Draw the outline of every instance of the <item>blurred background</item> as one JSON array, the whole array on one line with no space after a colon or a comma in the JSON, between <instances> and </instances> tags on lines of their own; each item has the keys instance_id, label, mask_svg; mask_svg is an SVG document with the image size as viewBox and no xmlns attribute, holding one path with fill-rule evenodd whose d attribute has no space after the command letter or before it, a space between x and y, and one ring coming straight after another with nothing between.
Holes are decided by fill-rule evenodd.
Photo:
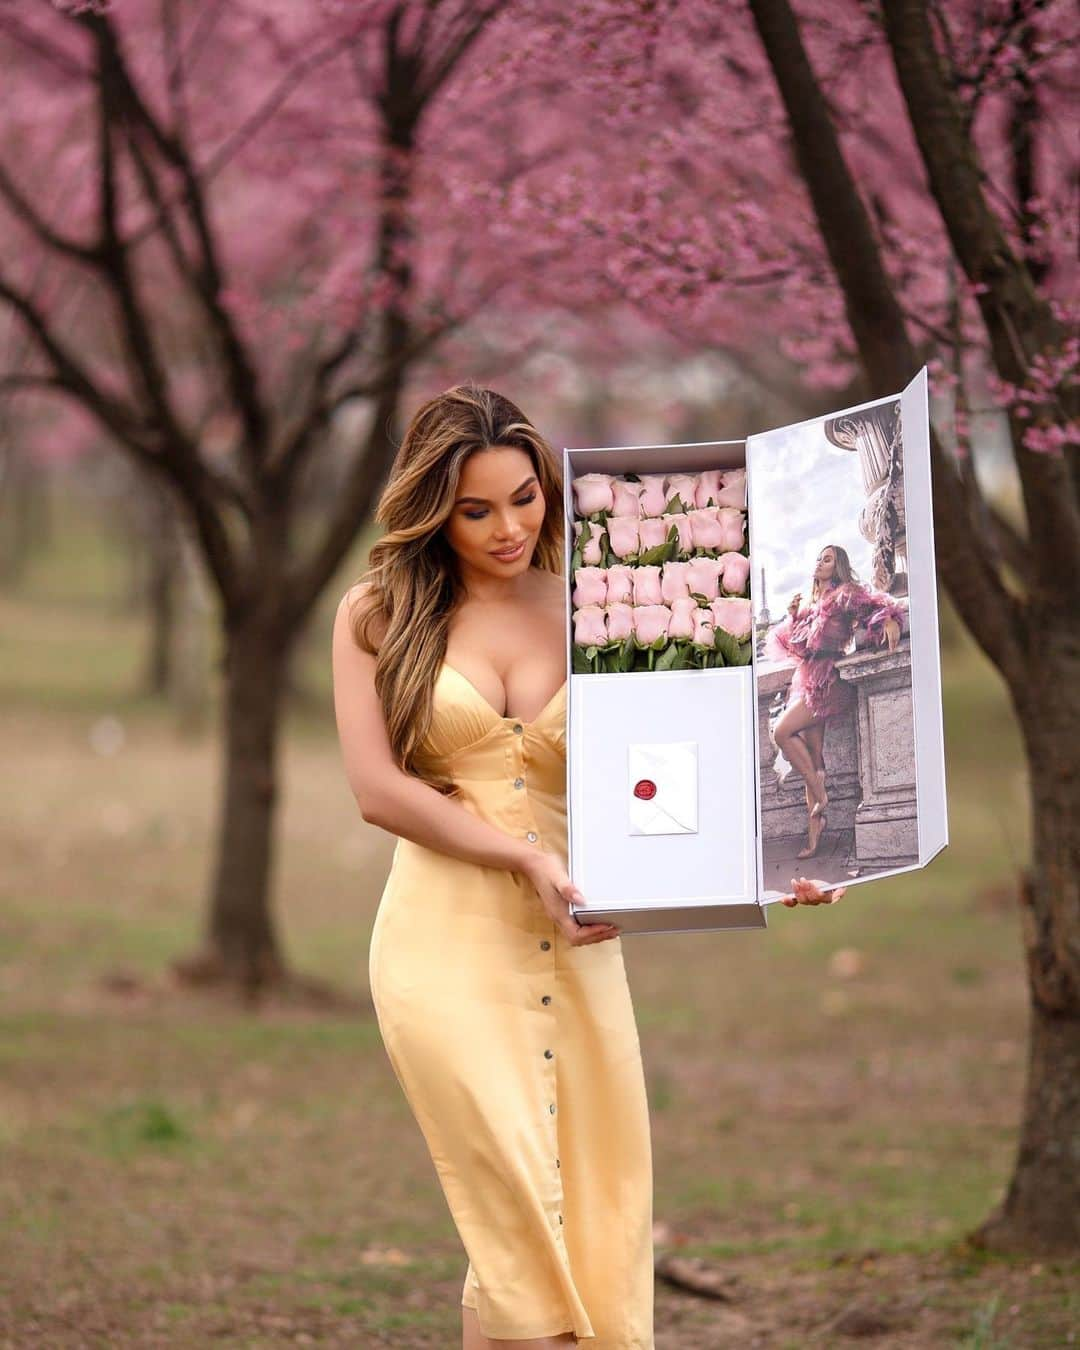
<instances>
[{"instance_id":1,"label":"blurred background","mask_svg":"<svg viewBox=\"0 0 1080 1350\"><path fill-rule=\"evenodd\" d=\"M837 908L771 908L769 932L627 937L623 945L642 1038L654 1131L658 1346L1059 1346L1080 1333L1077 1269L1080 973L1076 865L1077 566L1080 554L1076 459L1076 12L1060 3L750 3L394 0L302 6L220 0L14 1L0 12L0 721L0 1340L11 1346L287 1345L441 1347L458 1343L464 1259L425 1147L383 1051L367 989L367 942L395 840L363 821L346 785L334 730L329 641L334 612L380 530L371 517L408 417L426 396L468 378L517 401L554 447L736 438L896 392L929 365L951 845L927 870L855 888Z\"/></svg>"}]
</instances>

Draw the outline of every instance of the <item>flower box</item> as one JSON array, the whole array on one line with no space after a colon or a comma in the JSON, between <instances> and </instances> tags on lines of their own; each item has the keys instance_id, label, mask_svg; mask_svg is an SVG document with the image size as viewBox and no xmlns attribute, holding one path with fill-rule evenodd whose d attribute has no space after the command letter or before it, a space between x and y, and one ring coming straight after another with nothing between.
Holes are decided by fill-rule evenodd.
<instances>
[{"instance_id":1,"label":"flower box","mask_svg":"<svg viewBox=\"0 0 1080 1350\"><path fill-rule=\"evenodd\" d=\"M616 921L624 933L766 927L767 906L790 892L791 876L848 885L924 866L948 843L929 452L928 392L925 366L901 393L735 441L564 449L568 671L567 790L570 875L587 900L575 913ZM745 541L731 515L745 470ZM749 603L732 593L749 573ZM815 856L795 857L817 835ZM809 810L822 800L824 825Z\"/></svg>"}]
</instances>

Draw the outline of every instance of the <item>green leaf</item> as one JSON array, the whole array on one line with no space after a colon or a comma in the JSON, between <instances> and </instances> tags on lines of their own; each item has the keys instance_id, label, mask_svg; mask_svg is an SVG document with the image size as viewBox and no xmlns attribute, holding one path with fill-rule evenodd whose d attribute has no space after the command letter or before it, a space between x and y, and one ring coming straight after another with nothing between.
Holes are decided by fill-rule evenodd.
<instances>
[{"instance_id":1,"label":"green leaf","mask_svg":"<svg viewBox=\"0 0 1080 1350\"><path fill-rule=\"evenodd\" d=\"M574 673L589 673L590 667L584 651L581 646L574 644L572 651L572 669Z\"/></svg>"},{"instance_id":2,"label":"green leaf","mask_svg":"<svg viewBox=\"0 0 1080 1350\"><path fill-rule=\"evenodd\" d=\"M650 645L652 651L661 651L667 644L669 640L665 634L658 634Z\"/></svg>"},{"instance_id":3,"label":"green leaf","mask_svg":"<svg viewBox=\"0 0 1080 1350\"><path fill-rule=\"evenodd\" d=\"M752 657L752 639L748 639L737 643L737 655L732 664L738 666L745 666L751 663Z\"/></svg>"},{"instance_id":4,"label":"green leaf","mask_svg":"<svg viewBox=\"0 0 1080 1350\"><path fill-rule=\"evenodd\" d=\"M575 546L571 558L570 566L571 570L571 580L572 582L577 569L583 567L583 559L581 545L581 540Z\"/></svg>"},{"instance_id":5,"label":"green leaf","mask_svg":"<svg viewBox=\"0 0 1080 1350\"><path fill-rule=\"evenodd\" d=\"M672 643L663 650L656 659L654 666L654 670L669 670L673 668L679 655L678 648Z\"/></svg>"},{"instance_id":6,"label":"green leaf","mask_svg":"<svg viewBox=\"0 0 1080 1350\"><path fill-rule=\"evenodd\" d=\"M742 664L739 660L739 645L736 639L722 628L716 627L714 635L714 650L720 654L724 665L731 665Z\"/></svg>"},{"instance_id":7,"label":"green leaf","mask_svg":"<svg viewBox=\"0 0 1080 1350\"><path fill-rule=\"evenodd\" d=\"M617 666L618 670L625 673L632 669L636 650L633 637L631 634L623 641L619 655Z\"/></svg>"},{"instance_id":8,"label":"green leaf","mask_svg":"<svg viewBox=\"0 0 1080 1350\"><path fill-rule=\"evenodd\" d=\"M586 659L591 663L595 659L598 649L596 645L589 645L585 650Z\"/></svg>"},{"instance_id":9,"label":"green leaf","mask_svg":"<svg viewBox=\"0 0 1080 1350\"><path fill-rule=\"evenodd\" d=\"M666 542L646 550L638 555L637 561L639 565L658 565L667 560L667 553L668 543Z\"/></svg>"},{"instance_id":10,"label":"green leaf","mask_svg":"<svg viewBox=\"0 0 1080 1350\"><path fill-rule=\"evenodd\" d=\"M685 514L688 508L684 505L679 494L677 492L668 502L665 508L665 514Z\"/></svg>"}]
</instances>

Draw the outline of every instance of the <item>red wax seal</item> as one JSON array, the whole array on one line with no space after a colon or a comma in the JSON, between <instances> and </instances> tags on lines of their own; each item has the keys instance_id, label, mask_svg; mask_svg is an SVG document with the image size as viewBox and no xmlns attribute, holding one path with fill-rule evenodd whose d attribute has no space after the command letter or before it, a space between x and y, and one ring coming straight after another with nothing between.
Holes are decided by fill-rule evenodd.
<instances>
[{"instance_id":1,"label":"red wax seal","mask_svg":"<svg viewBox=\"0 0 1080 1350\"><path fill-rule=\"evenodd\" d=\"M654 797L657 790L656 785L652 780L646 779L642 779L637 782L633 789L633 794L638 798L647 800Z\"/></svg>"}]
</instances>

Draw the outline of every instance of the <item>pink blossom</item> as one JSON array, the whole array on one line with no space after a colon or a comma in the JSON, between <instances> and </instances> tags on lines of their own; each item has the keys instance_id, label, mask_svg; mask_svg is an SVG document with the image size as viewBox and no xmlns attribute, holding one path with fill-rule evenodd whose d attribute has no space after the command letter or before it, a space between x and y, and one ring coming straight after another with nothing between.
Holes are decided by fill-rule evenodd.
<instances>
[{"instance_id":1,"label":"pink blossom","mask_svg":"<svg viewBox=\"0 0 1080 1350\"><path fill-rule=\"evenodd\" d=\"M640 516L641 483L617 477L612 482L613 496L613 513L620 516Z\"/></svg>"},{"instance_id":2,"label":"pink blossom","mask_svg":"<svg viewBox=\"0 0 1080 1350\"><path fill-rule=\"evenodd\" d=\"M662 515L666 506L667 496L665 489L666 474L645 474L640 476L641 487L640 508L642 516L653 517Z\"/></svg>"},{"instance_id":3,"label":"pink blossom","mask_svg":"<svg viewBox=\"0 0 1080 1350\"><path fill-rule=\"evenodd\" d=\"M717 498L721 490L723 470L706 470L699 473L696 496L693 503L685 503L700 509L704 508L710 504L719 505Z\"/></svg>"},{"instance_id":4,"label":"pink blossom","mask_svg":"<svg viewBox=\"0 0 1080 1350\"><path fill-rule=\"evenodd\" d=\"M722 628L733 636L740 639L749 636L752 625L751 608L749 599L729 598L718 598L711 601L709 606L715 626Z\"/></svg>"},{"instance_id":5,"label":"pink blossom","mask_svg":"<svg viewBox=\"0 0 1080 1350\"><path fill-rule=\"evenodd\" d=\"M654 642L658 636L667 635L672 611L664 604L648 604L633 608L633 619L635 635L640 644L647 646Z\"/></svg>"},{"instance_id":6,"label":"pink blossom","mask_svg":"<svg viewBox=\"0 0 1080 1350\"><path fill-rule=\"evenodd\" d=\"M712 649L714 645L714 628L712 616L710 609L698 606L692 614L693 628L692 641L694 645Z\"/></svg>"},{"instance_id":7,"label":"pink blossom","mask_svg":"<svg viewBox=\"0 0 1080 1350\"><path fill-rule=\"evenodd\" d=\"M573 478L572 488L578 513L583 516L589 516L601 511L611 511L613 507L613 476L599 473L589 473Z\"/></svg>"},{"instance_id":8,"label":"pink blossom","mask_svg":"<svg viewBox=\"0 0 1080 1350\"><path fill-rule=\"evenodd\" d=\"M687 511L694 548L720 548L725 546L723 541L726 537L726 532L722 527L717 517L717 507L707 507Z\"/></svg>"},{"instance_id":9,"label":"pink blossom","mask_svg":"<svg viewBox=\"0 0 1080 1350\"><path fill-rule=\"evenodd\" d=\"M639 521L639 530L640 546L642 550L658 546L664 543L669 525L666 517L661 516L657 518L644 518Z\"/></svg>"},{"instance_id":10,"label":"pink blossom","mask_svg":"<svg viewBox=\"0 0 1080 1350\"><path fill-rule=\"evenodd\" d=\"M694 615L699 609L698 602L691 597L681 597L671 601L671 619L668 629L669 637L692 638L694 631Z\"/></svg>"},{"instance_id":11,"label":"pink blossom","mask_svg":"<svg viewBox=\"0 0 1080 1350\"><path fill-rule=\"evenodd\" d=\"M676 525L678 533L678 549L683 552L689 552L693 547L692 535L688 516L684 513L669 513L662 517L668 531L672 523Z\"/></svg>"},{"instance_id":12,"label":"pink blossom","mask_svg":"<svg viewBox=\"0 0 1080 1350\"><path fill-rule=\"evenodd\" d=\"M717 518L723 533L723 541L717 546L723 551L740 551L745 543L745 514L739 509L728 507L720 507L717 512Z\"/></svg>"},{"instance_id":13,"label":"pink blossom","mask_svg":"<svg viewBox=\"0 0 1080 1350\"><path fill-rule=\"evenodd\" d=\"M660 565L646 565L633 568L633 603L637 606L661 605L663 599L660 579L661 569Z\"/></svg>"},{"instance_id":14,"label":"pink blossom","mask_svg":"<svg viewBox=\"0 0 1080 1350\"><path fill-rule=\"evenodd\" d=\"M746 469L733 469L725 471L719 493L716 499L716 506L721 507L728 507L742 510L746 509Z\"/></svg>"},{"instance_id":15,"label":"pink blossom","mask_svg":"<svg viewBox=\"0 0 1080 1350\"><path fill-rule=\"evenodd\" d=\"M572 595L573 604L577 608L606 605L607 601L607 580L605 570L594 566L586 566L575 569L574 578L576 583Z\"/></svg>"},{"instance_id":16,"label":"pink blossom","mask_svg":"<svg viewBox=\"0 0 1080 1350\"><path fill-rule=\"evenodd\" d=\"M661 588L663 601L670 603L679 598L689 596L689 586L687 576L687 570L691 563L684 561L668 561L662 565L662 573Z\"/></svg>"},{"instance_id":17,"label":"pink blossom","mask_svg":"<svg viewBox=\"0 0 1080 1350\"><path fill-rule=\"evenodd\" d=\"M607 519L607 531L611 549L619 558L625 558L636 554L639 550L639 521L637 517L623 517L611 515Z\"/></svg>"},{"instance_id":18,"label":"pink blossom","mask_svg":"<svg viewBox=\"0 0 1080 1350\"><path fill-rule=\"evenodd\" d=\"M719 593L719 579L723 568L719 559L705 556L692 559L687 565L687 579L689 591L704 595L707 601L714 599Z\"/></svg>"},{"instance_id":19,"label":"pink blossom","mask_svg":"<svg viewBox=\"0 0 1080 1350\"><path fill-rule=\"evenodd\" d=\"M594 604L575 610L573 614L574 630L574 643L580 646L603 645L607 642L606 623L606 614L604 609Z\"/></svg>"},{"instance_id":20,"label":"pink blossom","mask_svg":"<svg viewBox=\"0 0 1080 1350\"><path fill-rule=\"evenodd\" d=\"M740 596L745 590L748 582L750 569L750 559L742 553L730 551L721 554L718 560L722 567L721 577L723 591Z\"/></svg>"},{"instance_id":21,"label":"pink blossom","mask_svg":"<svg viewBox=\"0 0 1080 1350\"><path fill-rule=\"evenodd\" d=\"M631 566L615 564L605 569L607 574L607 599L609 604L618 603L632 603L633 593L633 574L635 569Z\"/></svg>"},{"instance_id":22,"label":"pink blossom","mask_svg":"<svg viewBox=\"0 0 1080 1350\"><path fill-rule=\"evenodd\" d=\"M613 603L606 607L607 619L607 631L609 640L623 640L634 632L633 621L634 606L624 603Z\"/></svg>"},{"instance_id":23,"label":"pink blossom","mask_svg":"<svg viewBox=\"0 0 1080 1350\"><path fill-rule=\"evenodd\" d=\"M598 566L602 560L601 536L603 531L592 522L588 522L590 534L582 549L582 559L585 564L591 566Z\"/></svg>"},{"instance_id":24,"label":"pink blossom","mask_svg":"<svg viewBox=\"0 0 1080 1350\"><path fill-rule=\"evenodd\" d=\"M668 503L677 492L684 506L690 508L695 504L698 487L698 474L672 474L667 476L666 495Z\"/></svg>"}]
</instances>

